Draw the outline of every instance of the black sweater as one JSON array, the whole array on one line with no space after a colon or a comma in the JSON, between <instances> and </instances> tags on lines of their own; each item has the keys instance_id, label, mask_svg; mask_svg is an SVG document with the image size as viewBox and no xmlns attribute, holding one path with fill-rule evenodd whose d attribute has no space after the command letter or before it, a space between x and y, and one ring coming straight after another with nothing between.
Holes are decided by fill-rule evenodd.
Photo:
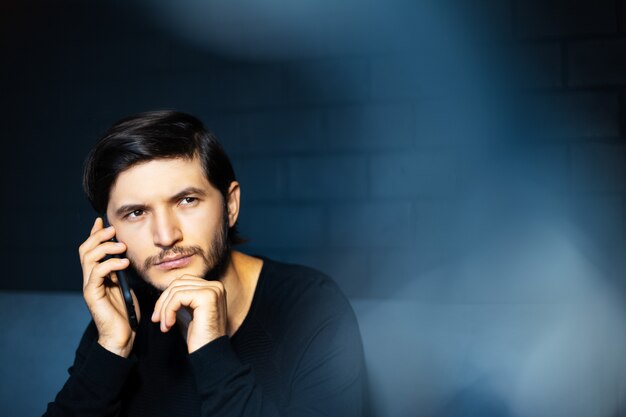
<instances>
[{"instance_id":1,"label":"black sweater","mask_svg":"<svg viewBox=\"0 0 626 417\"><path fill-rule=\"evenodd\" d=\"M144 292L137 292L143 317L129 358L119 357L97 344L97 329L92 321L81 339L74 363L69 370L70 376L54 402L50 403L44 416L230 416L361 416L367 414L366 397L366 378L361 340L355 316L347 300L332 280L315 270L265 259L249 312L239 329L231 338L222 336L188 355L185 341L179 331L161 332L158 324L144 318L150 316L156 299Z\"/></svg>"}]
</instances>

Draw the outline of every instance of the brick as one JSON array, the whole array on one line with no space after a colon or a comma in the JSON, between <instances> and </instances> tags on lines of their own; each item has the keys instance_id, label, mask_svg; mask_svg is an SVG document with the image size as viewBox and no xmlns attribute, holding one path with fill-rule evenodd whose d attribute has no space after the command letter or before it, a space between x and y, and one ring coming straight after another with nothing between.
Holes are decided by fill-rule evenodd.
<instances>
[{"instance_id":1,"label":"brick","mask_svg":"<svg viewBox=\"0 0 626 417\"><path fill-rule=\"evenodd\" d=\"M518 77L517 86L524 88L554 88L562 86L561 49L558 43L554 42L546 42L544 43L536 43L516 46L512 53L512 58L505 70L513 73Z\"/></svg>"},{"instance_id":2,"label":"brick","mask_svg":"<svg viewBox=\"0 0 626 417\"><path fill-rule=\"evenodd\" d=\"M288 152L301 151L319 151L327 148L322 131L322 115L321 111L308 109L300 110L283 109L274 111L255 112L248 115L244 118L243 135L243 150L247 152L260 153Z\"/></svg>"},{"instance_id":3,"label":"brick","mask_svg":"<svg viewBox=\"0 0 626 417\"><path fill-rule=\"evenodd\" d=\"M617 93L607 92L567 92L569 93L537 95L531 97L524 103L518 113L523 122L519 127L522 133L545 139L584 138L598 138L619 136L620 130L619 99Z\"/></svg>"},{"instance_id":4,"label":"brick","mask_svg":"<svg viewBox=\"0 0 626 417\"><path fill-rule=\"evenodd\" d=\"M407 287L415 286L426 271L441 267L449 264L447 252L430 248L402 248L398 250L371 250L368 262L371 278L371 293L373 298L389 298L393 299L404 298L408 295L403 293ZM418 294L412 294L408 297L415 298ZM426 298L427 302L433 301Z\"/></svg>"},{"instance_id":5,"label":"brick","mask_svg":"<svg viewBox=\"0 0 626 417\"><path fill-rule=\"evenodd\" d=\"M617 192L625 190L626 158L626 147L622 145L610 145L591 144L587 145L580 145L573 147L571 155L571 177L572 189L576 191L589 192Z\"/></svg>"},{"instance_id":6,"label":"brick","mask_svg":"<svg viewBox=\"0 0 626 417\"><path fill-rule=\"evenodd\" d=\"M205 97L209 102L221 108L227 107L242 108L275 105L280 104L282 100L283 78L283 71L281 66L273 64L250 64L244 65L226 64L215 67L209 74L211 95Z\"/></svg>"},{"instance_id":7,"label":"brick","mask_svg":"<svg viewBox=\"0 0 626 417\"><path fill-rule=\"evenodd\" d=\"M421 100L416 106L416 137L415 141L416 145L444 145L457 144L463 142L467 132L465 129L459 129L458 115L463 114L452 110L452 106L444 100L436 99ZM451 117L456 119L451 123Z\"/></svg>"},{"instance_id":8,"label":"brick","mask_svg":"<svg viewBox=\"0 0 626 417\"><path fill-rule=\"evenodd\" d=\"M572 86L588 86L621 85L626 84L626 40L622 39L616 40L608 40L579 42L570 44L568 51L568 63L569 81Z\"/></svg>"},{"instance_id":9,"label":"brick","mask_svg":"<svg viewBox=\"0 0 626 417\"><path fill-rule=\"evenodd\" d=\"M411 205L407 203L369 203L365 204L343 204L332 207L330 218L330 242L333 247L349 247L353 248L374 247L401 247L411 243L412 239L411 233L412 223Z\"/></svg>"},{"instance_id":10,"label":"brick","mask_svg":"<svg viewBox=\"0 0 626 417\"><path fill-rule=\"evenodd\" d=\"M326 225L324 213L321 208L313 206L277 205L263 205L251 204L242 208L240 219L240 228L242 235L249 239L249 243L245 246L255 250L262 248L307 248L324 246L327 242Z\"/></svg>"},{"instance_id":11,"label":"brick","mask_svg":"<svg viewBox=\"0 0 626 417\"><path fill-rule=\"evenodd\" d=\"M197 68L195 72L177 72L147 75L137 74L134 78L130 76L116 82L109 82L102 92L101 100L114 102L124 110L124 114L129 113L131 108L137 111L156 108L173 108L194 113L204 113L209 109L221 111L230 110L242 110L280 104L282 97L282 71L278 65L250 65L246 66L222 63L217 63L201 70Z\"/></svg>"},{"instance_id":12,"label":"brick","mask_svg":"<svg viewBox=\"0 0 626 417\"><path fill-rule=\"evenodd\" d=\"M226 113L206 112L207 111L194 114L197 117L201 118L206 128L215 134L227 153L231 157L244 149L243 140L244 139L243 124L244 114L240 113ZM205 115L205 112L210 114Z\"/></svg>"},{"instance_id":13,"label":"brick","mask_svg":"<svg viewBox=\"0 0 626 417\"><path fill-rule=\"evenodd\" d=\"M559 192L563 192L568 188L569 182L569 153L567 147L564 146L540 144L536 146L527 146L525 152L526 159L518 168L518 173L522 173L527 172L526 177L527 181L537 185L543 189Z\"/></svg>"},{"instance_id":14,"label":"brick","mask_svg":"<svg viewBox=\"0 0 626 417\"><path fill-rule=\"evenodd\" d=\"M496 110L493 104L488 104L489 99L480 93L478 94L458 91L450 95L427 99L419 102L416 107L416 147L434 147L467 145L473 147L481 144L485 144L492 140L494 128L499 122L493 121L504 115L503 104Z\"/></svg>"},{"instance_id":15,"label":"brick","mask_svg":"<svg viewBox=\"0 0 626 417\"><path fill-rule=\"evenodd\" d=\"M78 246L50 246L41 244L36 247L8 247L2 248L5 255L12 262L7 262L0 278L0 287L4 290L47 291L82 291L82 272L78 256ZM36 265L33 264L33 255L37 251Z\"/></svg>"},{"instance_id":16,"label":"brick","mask_svg":"<svg viewBox=\"0 0 626 417\"><path fill-rule=\"evenodd\" d=\"M518 41L516 42L504 42L490 43L476 47L473 53L474 59L489 62L489 87L513 92L526 89L553 88L562 86L561 55L561 45L555 41L542 41L524 42Z\"/></svg>"},{"instance_id":17,"label":"brick","mask_svg":"<svg viewBox=\"0 0 626 417\"><path fill-rule=\"evenodd\" d=\"M590 241L595 247L599 247L604 251L608 247L618 247L624 243L625 224L624 215L624 202L622 196L608 195L596 195L592 198L588 198L584 196L579 195L571 197L576 203L571 206L571 210L577 225L582 232L585 241Z\"/></svg>"},{"instance_id":18,"label":"brick","mask_svg":"<svg viewBox=\"0 0 626 417\"><path fill-rule=\"evenodd\" d=\"M233 159L233 163L236 175L241 187L241 196L242 200L255 202L260 201L275 201L284 198L286 194L286 170L284 162L280 159L274 158L268 158L238 157Z\"/></svg>"},{"instance_id":19,"label":"brick","mask_svg":"<svg viewBox=\"0 0 626 417\"><path fill-rule=\"evenodd\" d=\"M531 187L537 189L559 193L565 193L569 188L570 173L569 169L570 153L569 144L550 144L543 141L528 142L522 143L505 145L498 149L491 149L486 153L465 154L462 160L462 165L459 169L460 189L471 187L478 177L483 186L493 187L493 191L503 188L514 191L527 190Z\"/></svg>"},{"instance_id":20,"label":"brick","mask_svg":"<svg viewBox=\"0 0 626 417\"><path fill-rule=\"evenodd\" d=\"M450 50L450 46L437 46L429 45L410 52L412 55L380 56L373 58L371 63L372 79L372 98L376 100L407 100L414 101L419 99L449 95L459 96L461 88L465 88L475 80L467 82L470 69L475 65L466 58Z\"/></svg>"},{"instance_id":21,"label":"brick","mask_svg":"<svg viewBox=\"0 0 626 417\"><path fill-rule=\"evenodd\" d=\"M78 247L88 236L96 215L86 202L83 196L79 194L72 200L64 200L65 208L59 203L42 205L43 200L39 200L37 205L31 205L27 207L37 207L37 209L20 210L19 217L6 217L0 224L5 232L12 237L11 243L14 247L24 250L32 255L32 251L56 248L71 248L70 252L65 255L71 260L78 260L75 256L78 252Z\"/></svg>"},{"instance_id":22,"label":"brick","mask_svg":"<svg viewBox=\"0 0 626 417\"><path fill-rule=\"evenodd\" d=\"M293 158L289 159L289 197L293 199L316 200L340 200L365 198L367 191L367 166L366 159L362 157L346 156L328 156L324 157Z\"/></svg>"},{"instance_id":23,"label":"brick","mask_svg":"<svg viewBox=\"0 0 626 417\"><path fill-rule=\"evenodd\" d=\"M456 220L460 218L462 207L456 206L452 202L430 201L427 202L421 201L415 204L416 244L416 248L429 248L449 250L460 241L459 232L460 228Z\"/></svg>"},{"instance_id":24,"label":"brick","mask_svg":"<svg viewBox=\"0 0 626 417\"><path fill-rule=\"evenodd\" d=\"M617 8L614 0L530 0L528 1L516 1L517 33L523 37L556 37L578 35L595 35L613 33L617 32Z\"/></svg>"},{"instance_id":25,"label":"brick","mask_svg":"<svg viewBox=\"0 0 626 417\"><path fill-rule=\"evenodd\" d=\"M200 53L190 45L180 42L176 39L153 31L139 34L132 34L112 33L104 37L99 33L90 39L82 36L74 29L72 39L68 42L62 43L59 49L59 67L66 63L65 75L74 78L85 80L94 79L112 81L121 81L125 79L143 76L191 75L211 72L212 67L220 64L220 60L207 54Z\"/></svg>"},{"instance_id":26,"label":"brick","mask_svg":"<svg viewBox=\"0 0 626 417\"><path fill-rule=\"evenodd\" d=\"M409 104L387 104L364 106L337 107L328 109L328 132L329 144L332 149L351 150L376 149L395 149L411 147L415 133L415 121L414 108Z\"/></svg>"},{"instance_id":27,"label":"brick","mask_svg":"<svg viewBox=\"0 0 626 417\"><path fill-rule=\"evenodd\" d=\"M68 94L62 94L65 109L71 109L76 112L71 117L89 119L94 114L100 118L106 117L110 123L121 117L148 110L161 109L174 109L202 115L209 109L222 109L234 106L219 101L211 84L210 74L205 73L138 75L134 78L130 76L120 81L110 81L100 84L88 80L83 83L71 81L67 83L71 86ZM84 103L93 102L95 96L100 103L115 103L115 117L108 116L114 112L104 106L100 107L84 106Z\"/></svg>"},{"instance_id":28,"label":"brick","mask_svg":"<svg viewBox=\"0 0 626 417\"><path fill-rule=\"evenodd\" d=\"M465 36L470 36L475 42L487 42L495 40L501 40L510 38L513 31L512 26L512 1L492 0L459 0L445 1L441 2L450 8L446 11L455 19L454 24L462 25Z\"/></svg>"},{"instance_id":29,"label":"brick","mask_svg":"<svg viewBox=\"0 0 626 417\"><path fill-rule=\"evenodd\" d=\"M2 167L17 176L12 179L7 178L2 180L3 192L16 201L4 200L8 204L18 204L24 207L28 207L59 212L77 207L88 207L82 188L82 160L85 155L72 155L72 160L66 156L57 155L70 146L59 146L58 142L50 141L60 148L55 151L47 150L45 145L39 146L34 142L30 147L28 143L21 142L23 147L21 153L13 154L12 160ZM10 207L12 213L16 208Z\"/></svg>"},{"instance_id":30,"label":"brick","mask_svg":"<svg viewBox=\"0 0 626 417\"><path fill-rule=\"evenodd\" d=\"M421 84L424 80L420 77L420 60L414 55L390 55L388 56L376 57L371 59L371 68L372 98L376 100L385 99L416 99L425 93Z\"/></svg>"},{"instance_id":31,"label":"brick","mask_svg":"<svg viewBox=\"0 0 626 417\"><path fill-rule=\"evenodd\" d=\"M381 198L394 197L406 197L430 195L449 195L455 191L456 179L456 163L451 151L442 151L435 150L410 153L395 153L371 158L370 167L371 189L372 196Z\"/></svg>"},{"instance_id":32,"label":"brick","mask_svg":"<svg viewBox=\"0 0 626 417\"><path fill-rule=\"evenodd\" d=\"M349 298L370 298L374 295L371 292L370 274L367 261L369 256L366 251L349 249L347 250L333 250L328 252L327 259L322 268L332 277L333 277L342 289Z\"/></svg>"},{"instance_id":33,"label":"brick","mask_svg":"<svg viewBox=\"0 0 626 417\"><path fill-rule=\"evenodd\" d=\"M285 100L289 103L332 103L358 101L367 99L370 94L370 73L367 60L362 58L331 59L294 62L286 65L285 76Z\"/></svg>"}]
</instances>

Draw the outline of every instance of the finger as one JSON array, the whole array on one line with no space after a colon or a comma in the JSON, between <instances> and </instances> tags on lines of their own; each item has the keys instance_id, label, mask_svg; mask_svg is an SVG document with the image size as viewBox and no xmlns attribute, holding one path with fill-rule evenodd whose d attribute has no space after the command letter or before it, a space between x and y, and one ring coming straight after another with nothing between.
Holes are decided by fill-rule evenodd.
<instances>
[{"instance_id":1,"label":"finger","mask_svg":"<svg viewBox=\"0 0 626 417\"><path fill-rule=\"evenodd\" d=\"M84 282L84 289L91 288L97 288L103 286L106 278L113 272L127 268L129 264L129 260L126 258L112 258L104 262L99 263L92 269L90 274Z\"/></svg>"},{"instance_id":2,"label":"finger","mask_svg":"<svg viewBox=\"0 0 626 417\"><path fill-rule=\"evenodd\" d=\"M182 285L195 285L209 288L213 288L220 293L225 291L224 284L220 281L210 281L203 278L190 275L183 275L182 277L178 278L171 283L169 287L174 287Z\"/></svg>"},{"instance_id":3,"label":"finger","mask_svg":"<svg viewBox=\"0 0 626 417\"><path fill-rule=\"evenodd\" d=\"M110 280L110 276L113 272L121 270L127 268L129 264L129 260L126 258L112 258L104 262L99 263L93 268L88 280L87 285L98 286L104 285L105 281Z\"/></svg>"},{"instance_id":4,"label":"finger","mask_svg":"<svg viewBox=\"0 0 626 417\"><path fill-rule=\"evenodd\" d=\"M180 286L172 289L167 297L163 302L163 306L160 310L160 319L162 329L166 330L172 327L176 321L176 314L183 305L194 310L201 305L210 306L215 306L218 302L221 293L214 288L205 286L201 287L194 285L188 286ZM174 300L179 300L182 295L186 295L185 302L177 304Z\"/></svg>"},{"instance_id":5,"label":"finger","mask_svg":"<svg viewBox=\"0 0 626 417\"><path fill-rule=\"evenodd\" d=\"M198 291L196 287L190 287L192 288L178 289L173 292L166 302L164 304L161 315L161 330L164 332L168 331L176 322L176 313L183 307L188 307L194 310L199 304L198 297L208 297L207 303L211 303L211 299L216 300L217 296L214 292Z\"/></svg>"},{"instance_id":6,"label":"finger","mask_svg":"<svg viewBox=\"0 0 626 417\"><path fill-rule=\"evenodd\" d=\"M112 239L115 234L115 229L111 226L112 227L97 230L93 233L80 245L79 249L79 253L82 261L84 254L98 245L104 242Z\"/></svg>"},{"instance_id":7,"label":"finger","mask_svg":"<svg viewBox=\"0 0 626 417\"><path fill-rule=\"evenodd\" d=\"M127 250L126 245L120 242L112 242L109 241L102 243L87 252L86 251L83 257L83 263L86 264L102 261L107 255L122 254Z\"/></svg>"},{"instance_id":8,"label":"finger","mask_svg":"<svg viewBox=\"0 0 626 417\"><path fill-rule=\"evenodd\" d=\"M197 284L193 285L181 285L171 286L162 294L161 295L155 304L155 307L151 319L151 321L155 322L162 321L163 317L163 309L168 303L176 292L182 290L193 290L197 291L203 287Z\"/></svg>"},{"instance_id":9,"label":"finger","mask_svg":"<svg viewBox=\"0 0 626 417\"><path fill-rule=\"evenodd\" d=\"M125 306L124 304L124 300L121 289L117 284L112 286L106 286L105 290L107 297L112 301L111 303L119 315L126 316Z\"/></svg>"},{"instance_id":10,"label":"finger","mask_svg":"<svg viewBox=\"0 0 626 417\"><path fill-rule=\"evenodd\" d=\"M98 230L102 228L102 221L100 217L96 217L96 218L90 232L90 236Z\"/></svg>"},{"instance_id":11,"label":"finger","mask_svg":"<svg viewBox=\"0 0 626 417\"><path fill-rule=\"evenodd\" d=\"M164 302L170 294L171 291L182 286L192 286L198 288L214 288L220 294L225 294L225 290L222 283L217 281L207 281L201 278L189 275L185 275L191 278L179 278L173 281L170 285L161 295L156 302L151 320L154 322L160 321L160 312Z\"/></svg>"},{"instance_id":12,"label":"finger","mask_svg":"<svg viewBox=\"0 0 626 417\"><path fill-rule=\"evenodd\" d=\"M88 279L93 269L97 264L102 263L107 255L116 254L121 254L125 252L126 246L123 244L111 242L105 242L85 254L81 260L84 281Z\"/></svg>"},{"instance_id":13,"label":"finger","mask_svg":"<svg viewBox=\"0 0 626 417\"><path fill-rule=\"evenodd\" d=\"M152 321L157 322L159 319L155 312L160 312L161 306L172 290L178 287L183 286L188 286L203 287L207 286L211 283L201 278L193 277L194 279L188 278L190 279L179 278L175 279L163 292L158 299L155 304L153 316Z\"/></svg>"}]
</instances>

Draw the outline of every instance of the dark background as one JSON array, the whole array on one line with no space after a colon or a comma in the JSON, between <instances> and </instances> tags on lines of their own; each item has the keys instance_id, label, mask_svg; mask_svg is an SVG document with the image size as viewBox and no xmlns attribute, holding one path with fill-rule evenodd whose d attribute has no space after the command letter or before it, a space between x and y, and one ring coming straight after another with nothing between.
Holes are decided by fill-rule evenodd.
<instances>
[{"instance_id":1,"label":"dark background","mask_svg":"<svg viewBox=\"0 0 626 417\"><path fill-rule=\"evenodd\" d=\"M564 212L604 250L622 252L624 239L624 88L626 78L623 1L460 1L392 3L379 6L386 14L346 1L346 8L355 7L353 14L340 15L341 7L322 2L318 6L331 23L319 19L288 42L288 36L271 38L269 24L257 23L259 36L250 27L244 3L208 11L207 28L224 14L230 30L243 32L244 41L213 45L199 34L195 42L165 24L151 2L8 1L2 5L2 191L2 250L7 260L0 284L5 289L36 290L80 290L77 248L88 232L94 215L82 194L80 182L83 158L100 134L118 118L143 110L169 108L192 112L218 134L234 162L243 189L242 232L251 239L250 251L314 265L332 274L351 297L389 297L391 290L450 257L450 240L458 240L456 224L475 185L505 175L498 187L517 192L516 175L573 204ZM502 174L502 167L484 168L507 158L522 162L515 175ZM310 10L281 19L306 18ZM436 8L438 18L425 15ZM530 203L543 204L538 195ZM353 21L370 24L363 29Z\"/></svg>"},{"instance_id":2,"label":"dark background","mask_svg":"<svg viewBox=\"0 0 626 417\"><path fill-rule=\"evenodd\" d=\"M332 275L356 305L370 358L404 358L370 363L374 376L386 375L399 384L396 393L405 403L380 397L380 410L392 403L398 416L420 408L424 415L579 415L584 416L623 415L625 382L623 292L626 156L626 0L508 0L255 2L249 0L200 2L116 1L3 1L0 11L2 65L0 69L2 199L0 221L4 259L0 285L6 297L79 293L82 282L77 250L95 217L81 190L82 161L100 134L117 119L139 111L167 108L193 113L218 135L232 159L242 187L241 231L250 241L243 250L316 267ZM385 331L393 335L393 349L376 342Z\"/></svg>"}]
</instances>

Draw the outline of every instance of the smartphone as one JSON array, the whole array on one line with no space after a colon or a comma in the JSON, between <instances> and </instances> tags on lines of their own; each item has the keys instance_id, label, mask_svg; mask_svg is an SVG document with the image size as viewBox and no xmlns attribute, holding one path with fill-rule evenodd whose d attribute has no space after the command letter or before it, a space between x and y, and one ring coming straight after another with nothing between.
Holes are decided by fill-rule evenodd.
<instances>
[{"instance_id":1,"label":"smartphone","mask_svg":"<svg viewBox=\"0 0 626 417\"><path fill-rule=\"evenodd\" d=\"M131 272L127 269L123 270L115 271L123 296L127 313L129 324L132 330L136 330L138 326L138 321L134 304L129 283L129 278L128 273ZM105 260L113 257L116 258L121 258L125 257L125 253L121 254L117 254L107 255ZM102 215L105 229L110 226L110 225L105 214ZM115 236L110 240L113 242L117 242Z\"/></svg>"}]
</instances>

